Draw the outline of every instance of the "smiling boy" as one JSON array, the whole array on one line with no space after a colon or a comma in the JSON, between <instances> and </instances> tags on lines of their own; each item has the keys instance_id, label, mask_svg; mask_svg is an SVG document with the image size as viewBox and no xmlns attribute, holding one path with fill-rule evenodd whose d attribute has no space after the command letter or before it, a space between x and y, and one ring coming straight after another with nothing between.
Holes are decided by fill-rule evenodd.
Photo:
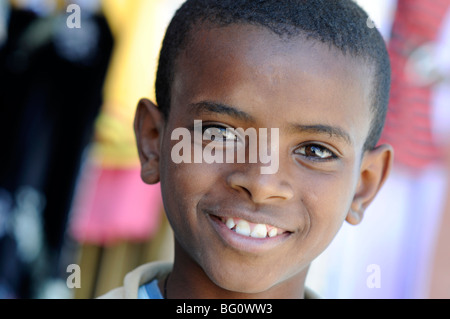
<instances>
[{"instance_id":1,"label":"smiling boy","mask_svg":"<svg viewBox=\"0 0 450 319\"><path fill-rule=\"evenodd\" d=\"M357 225L361 221L365 209L373 199L389 174L393 153L389 145L376 145L384 123L389 92L390 66L384 43L378 31L367 26L367 16L353 1L341 0L280 1L276 0L188 0L175 15L167 31L161 52L156 84L157 105L146 99L139 101L135 121L135 128L143 181L150 184L161 182L164 207L175 236L175 256L173 264L152 263L140 267L126 276L124 286L110 292L102 297L121 298L307 298L313 296L304 285L309 265L330 243L344 221ZM194 135L195 120L202 121L202 133L214 132L214 138L201 140L201 148L213 143L216 148L248 148L244 137L227 133L227 128L279 129L278 140L267 139L269 144L275 144L279 162L278 169L273 174L261 174L261 167L269 164L258 162L199 163L174 161L172 151L178 141L172 138L172 132L178 128L186 128ZM200 143L192 139L193 149Z\"/></svg>"}]
</instances>

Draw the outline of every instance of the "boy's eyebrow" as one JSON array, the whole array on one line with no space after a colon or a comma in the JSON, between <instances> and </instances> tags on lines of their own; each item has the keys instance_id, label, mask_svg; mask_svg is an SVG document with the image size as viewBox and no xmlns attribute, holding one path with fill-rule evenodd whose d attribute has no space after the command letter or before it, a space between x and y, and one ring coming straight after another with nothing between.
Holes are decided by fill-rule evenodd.
<instances>
[{"instance_id":1,"label":"boy's eyebrow","mask_svg":"<svg viewBox=\"0 0 450 319\"><path fill-rule=\"evenodd\" d=\"M216 102L208 101L200 101L202 102L192 103L188 104L188 106L194 114L198 114L202 112L209 112L223 114L242 120L247 121L254 121L254 118L246 112L242 111L235 107Z\"/></svg>"},{"instance_id":2,"label":"boy's eyebrow","mask_svg":"<svg viewBox=\"0 0 450 319\"><path fill-rule=\"evenodd\" d=\"M225 114L232 117L242 120L247 121L254 121L254 117L243 111L242 111L235 107L221 103L217 102L209 101L202 101L200 102L187 104L192 112L196 115L202 112L209 112L221 114ZM304 132L319 134L326 134L332 137L333 136L343 140L350 145L354 145L350 136L346 131L339 127L320 124L312 125L292 124L288 126L288 132L299 133L306 133Z\"/></svg>"},{"instance_id":3,"label":"boy's eyebrow","mask_svg":"<svg viewBox=\"0 0 450 319\"><path fill-rule=\"evenodd\" d=\"M292 124L288 127L288 131L296 133L298 132L303 133L307 132L317 134L326 134L332 137L336 137L345 141L348 145L354 145L350 136L346 131L339 127L319 124L315 125L306 125L296 124Z\"/></svg>"}]
</instances>

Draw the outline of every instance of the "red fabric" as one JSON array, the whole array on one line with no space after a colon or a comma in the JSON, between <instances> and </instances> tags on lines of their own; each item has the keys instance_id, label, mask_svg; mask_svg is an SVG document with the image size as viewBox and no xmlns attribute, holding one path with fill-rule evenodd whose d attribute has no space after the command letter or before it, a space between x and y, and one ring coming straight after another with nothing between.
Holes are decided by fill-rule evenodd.
<instances>
[{"instance_id":1,"label":"red fabric","mask_svg":"<svg viewBox=\"0 0 450 319\"><path fill-rule=\"evenodd\" d=\"M100 167L92 166L85 170L79 183L77 195L74 202L70 229L71 234L78 242L106 245L123 240L136 241L145 241L153 235L159 226L162 204L160 185L147 185L140 179L140 169L107 169Z\"/></svg>"},{"instance_id":2,"label":"red fabric","mask_svg":"<svg viewBox=\"0 0 450 319\"><path fill-rule=\"evenodd\" d=\"M419 169L441 160L442 153L433 138L431 126L431 103L432 85L420 85L415 82L406 71L406 66L410 55L413 51L427 43L435 42L450 4L450 0L399 0L392 31L391 39L388 45L388 50L391 58L392 76L391 95L385 128L379 143L388 143L394 146L396 163L414 169Z\"/></svg>"}]
</instances>

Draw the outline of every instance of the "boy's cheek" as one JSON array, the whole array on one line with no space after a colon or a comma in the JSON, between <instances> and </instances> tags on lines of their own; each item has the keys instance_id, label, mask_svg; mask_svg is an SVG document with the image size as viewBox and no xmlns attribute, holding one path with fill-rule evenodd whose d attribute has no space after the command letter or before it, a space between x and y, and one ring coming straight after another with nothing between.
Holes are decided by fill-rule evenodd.
<instances>
[{"instance_id":1,"label":"boy's cheek","mask_svg":"<svg viewBox=\"0 0 450 319\"><path fill-rule=\"evenodd\" d=\"M308 180L308 187L303 189L303 197L302 201L311 220L311 228L310 235L317 235L320 241L320 237L326 241L329 233L333 237L338 232L346 217L350 208L354 194L355 183L355 179L350 172L343 171L335 175L319 175L314 178L311 176Z\"/></svg>"},{"instance_id":2,"label":"boy's cheek","mask_svg":"<svg viewBox=\"0 0 450 319\"><path fill-rule=\"evenodd\" d=\"M177 202L177 206L184 206L176 209L187 212L195 208L200 200L214 188L214 184L217 183L217 179L211 166L195 163L185 164L187 163L173 163L169 158L163 166L161 174L161 182L163 194L169 198L169 201Z\"/></svg>"}]
</instances>

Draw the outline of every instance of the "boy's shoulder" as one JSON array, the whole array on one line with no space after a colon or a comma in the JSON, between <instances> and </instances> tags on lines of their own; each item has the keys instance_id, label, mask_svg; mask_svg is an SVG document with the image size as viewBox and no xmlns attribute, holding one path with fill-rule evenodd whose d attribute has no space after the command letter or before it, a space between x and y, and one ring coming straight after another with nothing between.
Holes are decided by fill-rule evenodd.
<instances>
[{"instance_id":1,"label":"boy's shoulder","mask_svg":"<svg viewBox=\"0 0 450 319\"><path fill-rule=\"evenodd\" d=\"M159 261L145 264L138 267L127 274L124 279L123 286L114 289L98 297L98 299L137 299L138 295L138 290L140 286L151 281L155 279L163 279L171 272L173 265L171 262L163 262Z\"/></svg>"}]
</instances>

